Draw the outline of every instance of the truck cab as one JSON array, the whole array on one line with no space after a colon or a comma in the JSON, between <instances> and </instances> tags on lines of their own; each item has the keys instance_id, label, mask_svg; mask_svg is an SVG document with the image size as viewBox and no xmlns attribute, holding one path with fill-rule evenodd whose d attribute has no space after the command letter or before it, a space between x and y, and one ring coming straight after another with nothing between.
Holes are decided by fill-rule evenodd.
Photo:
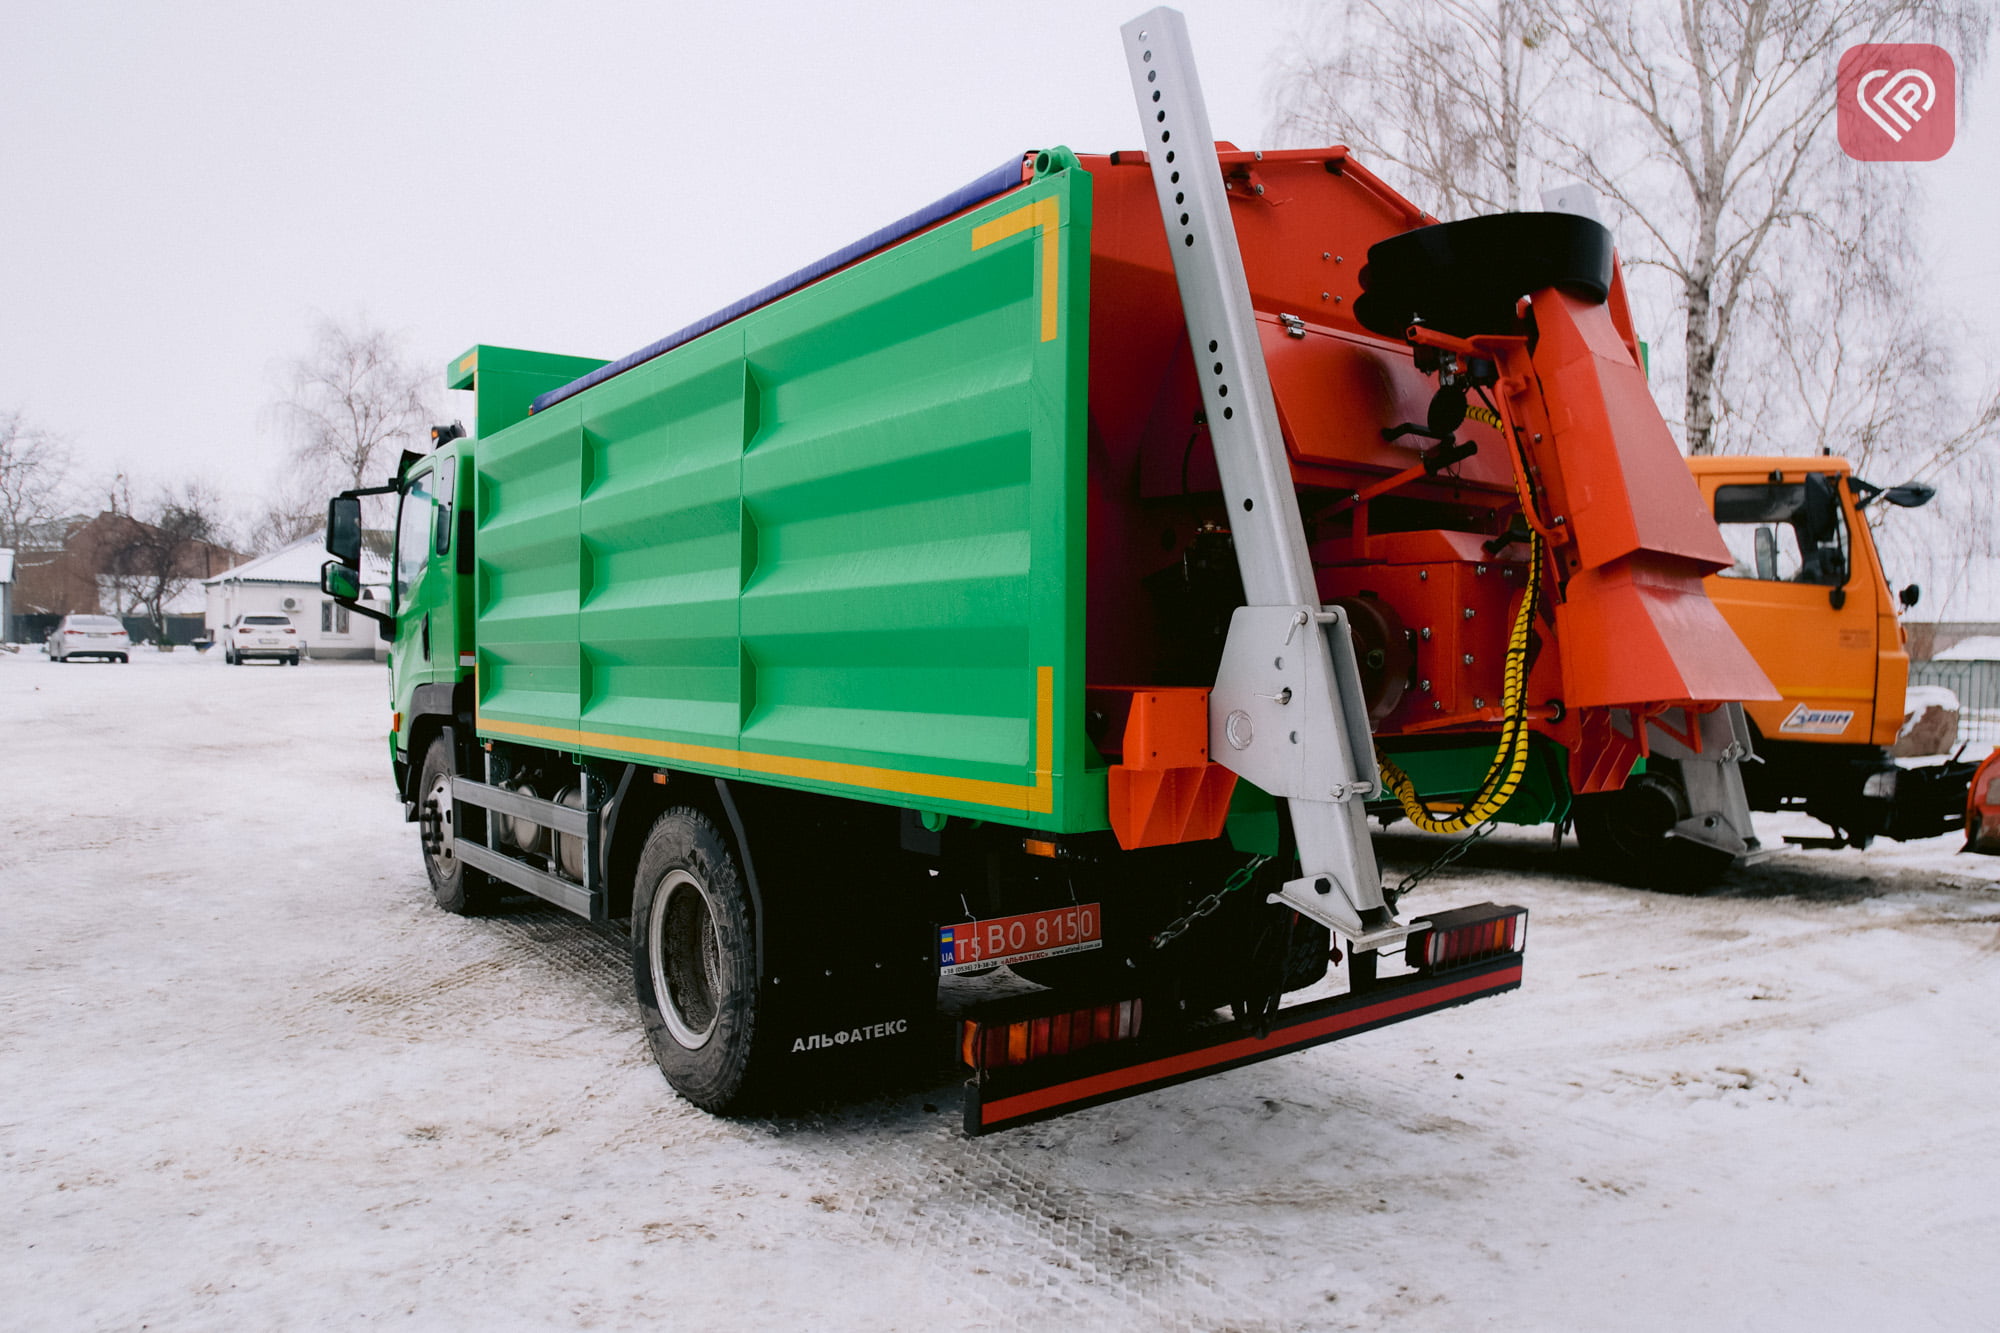
<instances>
[{"instance_id":1,"label":"truck cab","mask_svg":"<svg viewBox=\"0 0 2000 1333\"><path fill-rule=\"evenodd\" d=\"M1888 756L1903 722L1909 659L1898 606L1872 536L1870 505L1916 506L1930 499L1930 489L1919 485L1885 488L1860 479L1842 457L1698 457L1687 460L1735 562L1704 580L1708 595L1765 671L1781 698L1745 703L1759 763L1747 765L1742 776L1753 809L1801 809L1834 830L1830 845L1866 846L1875 836L1928 837L1957 828L1965 789L1953 766L1902 770ZM1899 594L1902 607L1914 606L1920 591L1912 584Z\"/></svg>"}]
</instances>

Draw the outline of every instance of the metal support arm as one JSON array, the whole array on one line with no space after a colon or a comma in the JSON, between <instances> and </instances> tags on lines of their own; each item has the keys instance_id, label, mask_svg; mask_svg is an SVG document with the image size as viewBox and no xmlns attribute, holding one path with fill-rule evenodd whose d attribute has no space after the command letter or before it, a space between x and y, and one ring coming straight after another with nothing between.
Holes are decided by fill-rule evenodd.
<instances>
[{"instance_id":1,"label":"metal support arm","mask_svg":"<svg viewBox=\"0 0 2000 1333\"><path fill-rule=\"evenodd\" d=\"M1182 15L1164 6L1148 12L1121 29L1156 193L1174 266L1248 605L1235 613L1210 707L1210 753L1241 776L1288 801L1303 871L1274 897L1364 948L1380 948L1406 935L1386 902L1361 803L1377 789L1371 734L1346 623L1321 607L1227 196Z\"/></svg>"}]
</instances>

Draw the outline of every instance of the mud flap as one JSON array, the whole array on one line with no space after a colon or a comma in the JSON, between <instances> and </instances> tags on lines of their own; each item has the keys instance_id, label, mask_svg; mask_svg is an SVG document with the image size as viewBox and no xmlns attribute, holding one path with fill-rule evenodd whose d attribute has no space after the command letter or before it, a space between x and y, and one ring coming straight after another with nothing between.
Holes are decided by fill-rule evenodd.
<instances>
[{"instance_id":1,"label":"mud flap","mask_svg":"<svg viewBox=\"0 0 2000 1333\"><path fill-rule=\"evenodd\" d=\"M760 1042L773 1059L772 1084L782 1095L815 1096L859 1077L934 1054L938 1022L935 1011L938 972L934 931L922 909L918 871L897 858L842 857L841 848L896 846L898 813L890 808L855 810L840 800L731 784L732 823L746 856L759 916L760 968L764 977Z\"/></svg>"}]
</instances>

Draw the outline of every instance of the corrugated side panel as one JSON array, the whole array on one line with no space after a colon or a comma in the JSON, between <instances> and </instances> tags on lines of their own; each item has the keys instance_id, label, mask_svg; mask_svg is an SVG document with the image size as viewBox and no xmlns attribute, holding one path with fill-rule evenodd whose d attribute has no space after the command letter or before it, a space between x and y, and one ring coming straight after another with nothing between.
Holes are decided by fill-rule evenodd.
<instances>
[{"instance_id":1,"label":"corrugated side panel","mask_svg":"<svg viewBox=\"0 0 2000 1333\"><path fill-rule=\"evenodd\" d=\"M1074 168L1054 174L552 407L483 444L480 522L480 732L1065 832L1104 826L1103 774L1086 775L1082 719L1083 511L1090 179Z\"/></svg>"},{"instance_id":2,"label":"corrugated side panel","mask_svg":"<svg viewBox=\"0 0 2000 1333\"><path fill-rule=\"evenodd\" d=\"M536 416L482 443L477 452L477 561L474 580L481 707L497 716L551 731L549 741L575 729L577 722L578 657L575 649L578 603L577 497L580 474L578 435L574 422Z\"/></svg>"}]
</instances>

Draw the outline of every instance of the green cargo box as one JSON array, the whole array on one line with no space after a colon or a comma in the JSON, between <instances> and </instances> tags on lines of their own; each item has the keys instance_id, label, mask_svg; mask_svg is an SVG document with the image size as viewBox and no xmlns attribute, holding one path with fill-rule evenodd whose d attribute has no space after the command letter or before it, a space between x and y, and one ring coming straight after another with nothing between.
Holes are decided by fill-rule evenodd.
<instances>
[{"instance_id":1,"label":"green cargo box","mask_svg":"<svg viewBox=\"0 0 2000 1333\"><path fill-rule=\"evenodd\" d=\"M1105 770L1083 730L1086 403L1091 177L1074 167L1052 172L479 440L477 445L476 684L480 736L1068 833L1107 827ZM597 363L550 357L565 366L535 392Z\"/></svg>"}]
</instances>

